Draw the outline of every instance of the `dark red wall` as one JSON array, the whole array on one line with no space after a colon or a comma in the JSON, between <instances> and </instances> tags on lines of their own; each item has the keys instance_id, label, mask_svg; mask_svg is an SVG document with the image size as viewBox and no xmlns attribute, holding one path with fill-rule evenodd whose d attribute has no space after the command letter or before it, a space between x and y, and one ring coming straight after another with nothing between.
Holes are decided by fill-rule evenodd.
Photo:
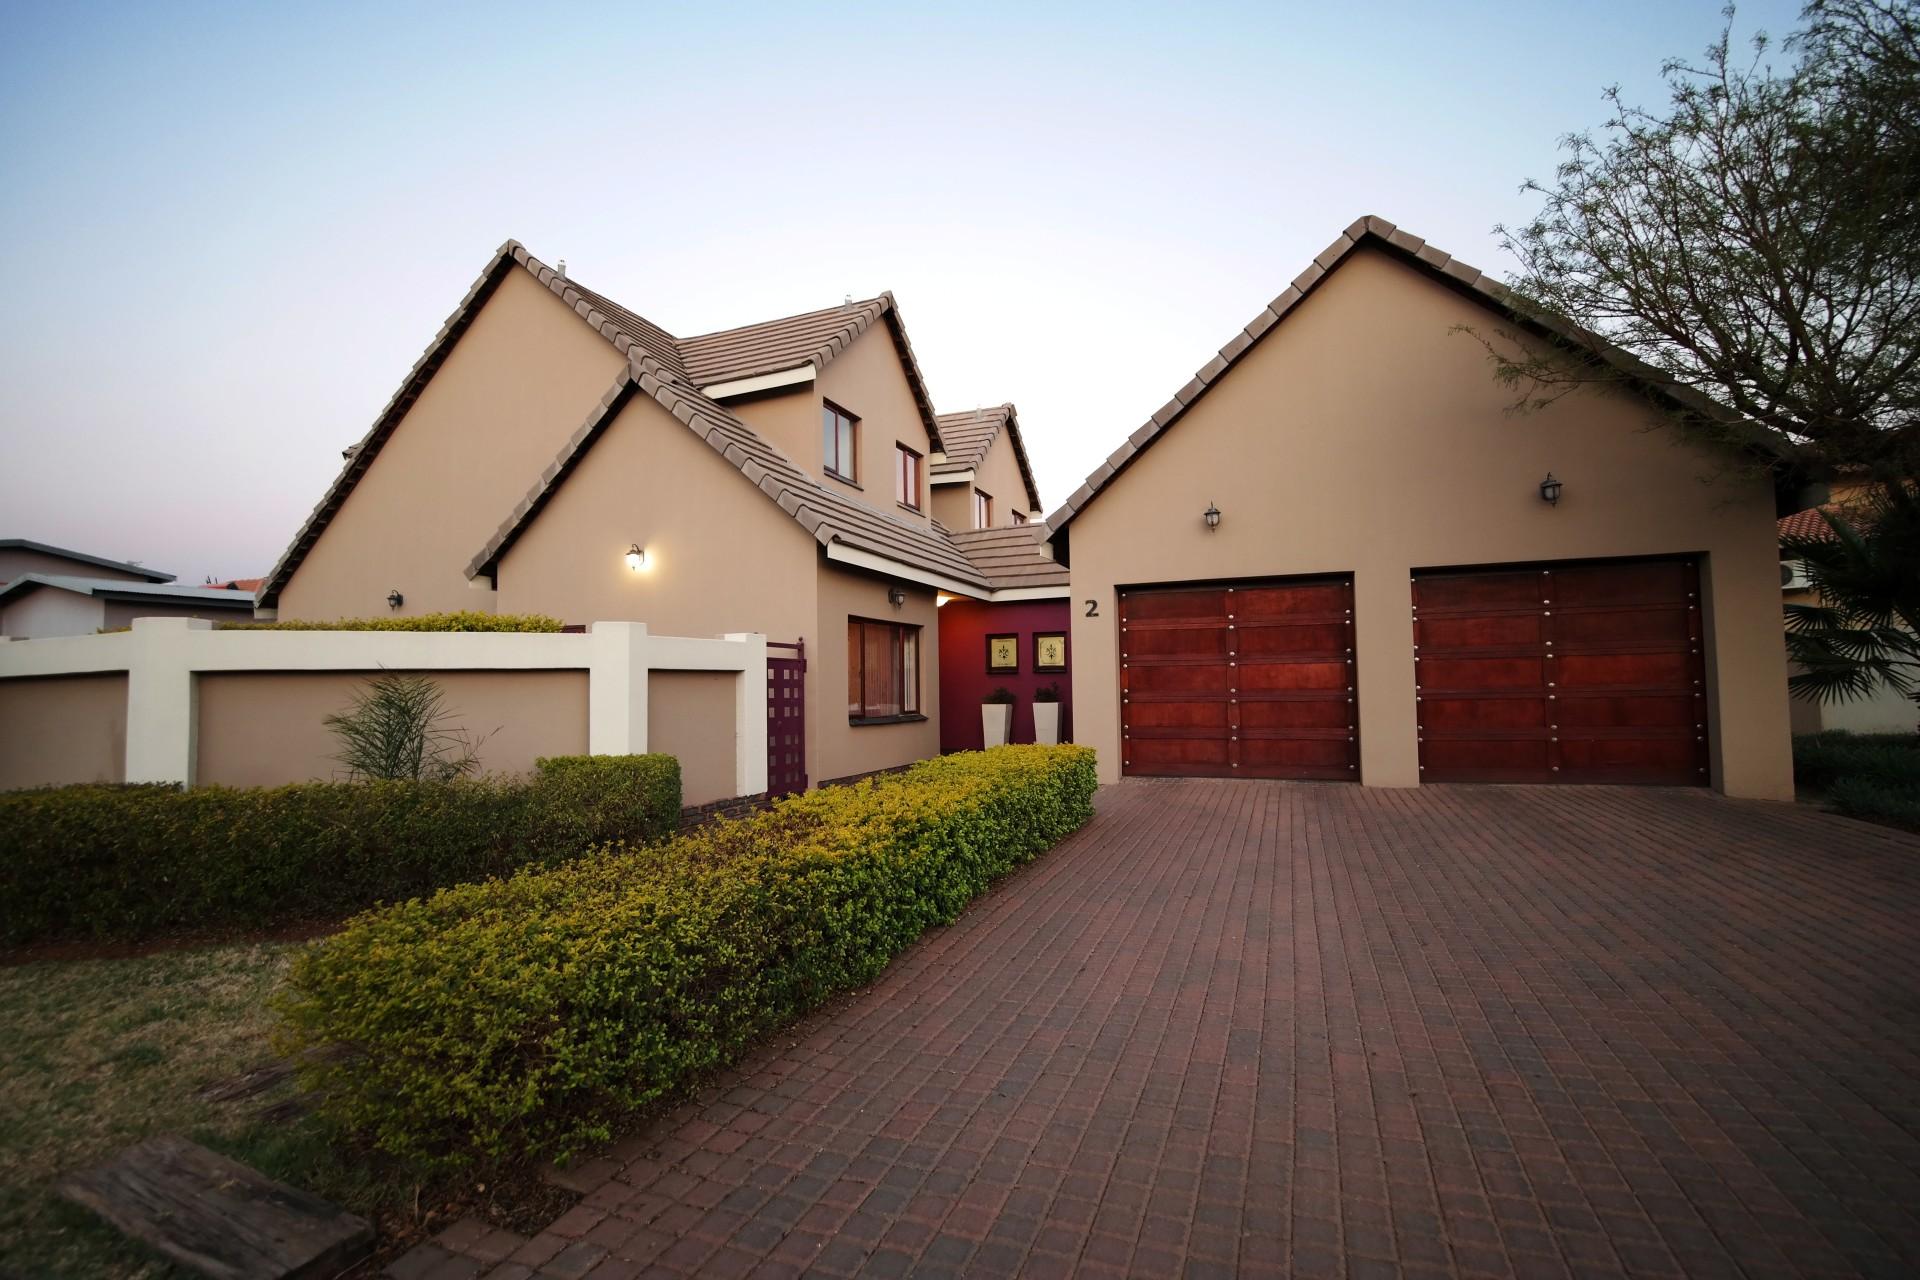
<instances>
[{"instance_id":1,"label":"dark red wall","mask_svg":"<svg viewBox=\"0 0 1920 1280\"><path fill-rule=\"evenodd\" d=\"M1061 690L1061 740L1071 740L1071 640L1068 651L1068 672L1036 674L1032 671L1036 632L1070 632L1068 599L992 604L955 598L939 608L941 751L980 750L984 742L979 706L983 697L997 687L1006 687L1016 695L1010 738L1015 742L1034 742L1032 700L1035 689L1056 682ZM988 675L986 665L986 637L991 634L1019 634L1021 672Z\"/></svg>"}]
</instances>

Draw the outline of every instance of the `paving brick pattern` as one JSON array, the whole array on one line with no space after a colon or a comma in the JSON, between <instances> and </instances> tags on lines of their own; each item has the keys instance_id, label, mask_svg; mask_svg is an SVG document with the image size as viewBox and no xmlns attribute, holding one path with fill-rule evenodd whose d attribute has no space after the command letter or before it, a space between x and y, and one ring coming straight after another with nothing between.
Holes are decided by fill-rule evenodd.
<instances>
[{"instance_id":1,"label":"paving brick pattern","mask_svg":"<svg viewBox=\"0 0 1920 1280\"><path fill-rule=\"evenodd\" d=\"M1266 781L1138 781L1102 791L1095 823L896 962L874 987L776 1040L681 1109L564 1176L587 1194L542 1234L480 1260L449 1239L409 1257L437 1275L614 1277L683 1275L972 1276L1910 1275L1920 1270L1920 840L1789 806L1734 802L1702 791L1434 786L1404 792Z\"/></svg>"}]
</instances>

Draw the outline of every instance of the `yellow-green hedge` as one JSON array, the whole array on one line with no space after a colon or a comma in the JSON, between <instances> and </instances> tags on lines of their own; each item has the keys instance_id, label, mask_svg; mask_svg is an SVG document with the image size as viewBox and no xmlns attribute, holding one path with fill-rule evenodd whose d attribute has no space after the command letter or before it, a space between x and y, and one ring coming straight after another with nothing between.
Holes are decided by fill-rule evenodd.
<instances>
[{"instance_id":1,"label":"yellow-green hedge","mask_svg":"<svg viewBox=\"0 0 1920 1280\"><path fill-rule=\"evenodd\" d=\"M734 1057L757 1037L835 994L865 983L929 926L946 923L998 876L1042 852L1089 819L1095 783L1093 751L1080 747L1011 746L928 761L901 774L797 796L758 816L703 828L656 848L587 858L557 869L470 885L362 916L298 957L281 1000L284 1049L346 1048L303 1058L326 1115L390 1153L428 1164L525 1155L564 1155L607 1136L612 1119L682 1086L702 1071Z\"/></svg>"},{"instance_id":2,"label":"yellow-green hedge","mask_svg":"<svg viewBox=\"0 0 1920 1280\"><path fill-rule=\"evenodd\" d=\"M520 632L551 633L563 630L563 623L557 618L535 614L512 615L460 611L408 616L387 616L316 621L299 620L225 623L219 625L222 630L343 631L468 632Z\"/></svg>"},{"instance_id":3,"label":"yellow-green hedge","mask_svg":"<svg viewBox=\"0 0 1920 1280\"><path fill-rule=\"evenodd\" d=\"M0 793L0 941L11 944L63 938L126 939L179 929L265 926L338 916L532 865L553 866L611 842L657 843L678 830L682 781L676 758L656 755L541 758L531 778L474 778L445 783L394 781L308 783L269 788L82 785Z\"/></svg>"}]
</instances>

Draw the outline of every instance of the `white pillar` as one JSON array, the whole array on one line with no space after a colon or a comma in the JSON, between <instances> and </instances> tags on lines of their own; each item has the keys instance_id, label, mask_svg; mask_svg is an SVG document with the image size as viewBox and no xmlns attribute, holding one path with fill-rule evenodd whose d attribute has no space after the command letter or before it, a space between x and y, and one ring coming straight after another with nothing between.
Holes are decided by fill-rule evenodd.
<instances>
[{"instance_id":1,"label":"white pillar","mask_svg":"<svg viewBox=\"0 0 1920 1280\"><path fill-rule=\"evenodd\" d=\"M759 795L767 791L769 770L768 747L768 698L767 641L764 633L727 633L721 638L744 645L744 662L736 692L735 761L735 794L739 796Z\"/></svg>"},{"instance_id":2,"label":"white pillar","mask_svg":"<svg viewBox=\"0 0 1920 1280\"><path fill-rule=\"evenodd\" d=\"M642 622L596 622L588 629L592 645L589 669L589 755L641 754L648 750L648 627Z\"/></svg>"},{"instance_id":3,"label":"white pillar","mask_svg":"<svg viewBox=\"0 0 1920 1280\"><path fill-rule=\"evenodd\" d=\"M192 654L196 633L211 632L211 621L181 618L135 618L132 623L132 650L128 670L125 778L127 782L166 782L192 786L197 743L197 700L193 674Z\"/></svg>"}]
</instances>

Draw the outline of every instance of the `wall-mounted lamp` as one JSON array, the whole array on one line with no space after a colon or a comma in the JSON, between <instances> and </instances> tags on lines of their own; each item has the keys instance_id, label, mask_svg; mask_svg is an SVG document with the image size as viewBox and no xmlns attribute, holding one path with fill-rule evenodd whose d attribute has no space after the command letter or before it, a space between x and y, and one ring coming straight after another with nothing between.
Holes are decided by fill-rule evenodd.
<instances>
[{"instance_id":1,"label":"wall-mounted lamp","mask_svg":"<svg viewBox=\"0 0 1920 1280\"><path fill-rule=\"evenodd\" d=\"M903 588L895 585L888 589L888 601L896 609L903 608L907 600L907 594Z\"/></svg>"},{"instance_id":2,"label":"wall-mounted lamp","mask_svg":"<svg viewBox=\"0 0 1920 1280\"><path fill-rule=\"evenodd\" d=\"M1221 519L1221 512L1211 501L1209 506L1203 514L1205 525L1210 532L1218 529Z\"/></svg>"},{"instance_id":3,"label":"wall-mounted lamp","mask_svg":"<svg viewBox=\"0 0 1920 1280\"><path fill-rule=\"evenodd\" d=\"M637 543L633 543L625 555L626 564L630 571L638 572L648 566L649 559L646 550Z\"/></svg>"},{"instance_id":4,"label":"wall-mounted lamp","mask_svg":"<svg viewBox=\"0 0 1920 1280\"><path fill-rule=\"evenodd\" d=\"M1539 486L1540 497L1550 505L1556 505L1560 498L1563 487L1563 482L1555 478L1550 470Z\"/></svg>"},{"instance_id":5,"label":"wall-mounted lamp","mask_svg":"<svg viewBox=\"0 0 1920 1280\"><path fill-rule=\"evenodd\" d=\"M404 596L397 588L390 591L386 601L391 609L398 610L404 603Z\"/></svg>"}]
</instances>

